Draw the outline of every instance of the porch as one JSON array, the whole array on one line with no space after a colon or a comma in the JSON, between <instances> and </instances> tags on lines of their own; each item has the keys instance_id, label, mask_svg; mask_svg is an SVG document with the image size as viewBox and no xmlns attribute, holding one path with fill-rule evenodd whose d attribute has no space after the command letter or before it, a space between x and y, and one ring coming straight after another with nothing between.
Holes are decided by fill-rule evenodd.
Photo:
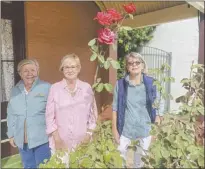
<instances>
[{"instance_id":1,"label":"porch","mask_svg":"<svg viewBox=\"0 0 205 169\"><path fill-rule=\"evenodd\" d=\"M1 158L2 158L19 153L17 149L10 146L6 134L6 108L10 90L12 85L16 84L19 79L18 73L16 71L18 61L24 58L33 58L37 59L40 65L40 78L51 83L61 80L62 76L58 69L62 56L74 52L79 56L82 63L82 70L79 78L91 84L93 83L93 79L95 72L96 65L88 60L91 54L88 48L87 44L89 40L97 36L97 32L99 26L93 19L98 11L100 11L111 8L115 8L120 11L124 10L120 7L124 2L118 2L98 1L94 2L90 1L78 2L71 1L53 2L17 2L12 1L8 2L1 2L2 14L2 20L6 21L5 25L9 27L8 37L12 39L5 41L4 40L6 49L1 58L1 64L2 76L5 71L10 81L6 82L11 84L6 91L4 96L1 96L1 124L2 128L1 141ZM204 63L204 12L203 14L204 6L199 3L191 3L184 1L178 1L138 2L136 1L137 12L133 20L129 19L125 19L124 26L141 27L160 24L168 22L200 16L200 30L199 63ZM116 81L116 71L112 69L108 71L101 71L100 73L104 80L114 85ZM95 94L99 109L104 104L110 104L112 97L111 99L105 91L100 94ZM3 167L8 167L10 168L19 166L19 155L8 158L2 160ZM109 56L115 59L117 58L117 52L110 48ZM3 91L2 83L1 85L1 91ZM9 66L12 62L13 67ZM7 67L10 72L6 71Z\"/></svg>"}]
</instances>

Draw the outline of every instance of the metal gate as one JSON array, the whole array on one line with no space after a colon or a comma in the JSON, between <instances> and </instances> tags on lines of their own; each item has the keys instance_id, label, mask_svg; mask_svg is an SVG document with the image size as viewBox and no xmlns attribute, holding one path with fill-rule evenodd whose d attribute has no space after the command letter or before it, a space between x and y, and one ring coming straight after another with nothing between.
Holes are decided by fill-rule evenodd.
<instances>
[{"instance_id":1,"label":"metal gate","mask_svg":"<svg viewBox=\"0 0 205 169\"><path fill-rule=\"evenodd\" d=\"M137 49L137 52L141 54L143 58L146 62L148 66L148 69L160 68L163 64L167 63L170 67L171 66L172 58L172 54L171 52L167 52L163 50L157 48L146 46L142 46ZM166 82L164 87L165 87L167 93L170 94L171 90L171 84L170 82ZM167 99L165 102L165 111L168 111L170 108L170 99ZM170 70L166 72L167 77L168 76L171 76L171 70ZM156 75L153 77L159 80L160 80L158 76Z\"/></svg>"}]
</instances>

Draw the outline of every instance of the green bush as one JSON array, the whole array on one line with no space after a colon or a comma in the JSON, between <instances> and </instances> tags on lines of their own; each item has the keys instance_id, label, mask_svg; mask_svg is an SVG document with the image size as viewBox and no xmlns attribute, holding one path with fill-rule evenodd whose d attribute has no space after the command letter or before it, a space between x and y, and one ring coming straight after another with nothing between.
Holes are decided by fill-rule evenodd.
<instances>
[{"instance_id":1,"label":"green bush","mask_svg":"<svg viewBox=\"0 0 205 169\"><path fill-rule=\"evenodd\" d=\"M97 126L94 132L93 139L90 143L86 144L82 144L78 146L75 150L75 151L70 152L69 157L69 167L72 168L122 168L123 160L120 155L119 151L117 150L117 146L113 141L112 133L111 128L111 121L106 121L104 122L98 122ZM46 164L42 164L41 163L40 168L65 168L66 166L62 162L57 156L63 157L64 153L65 152L61 152L57 154L51 157L51 158Z\"/></svg>"},{"instance_id":2,"label":"green bush","mask_svg":"<svg viewBox=\"0 0 205 169\"><path fill-rule=\"evenodd\" d=\"M150 27L141 28L129 29L121 29L118 34L118 60L120 64L120 68L118 70L117 78L119 79L123 77L125 72L125 63L124 56L129 53L132 52L137 52L138 48L144 45L150 41L153 37L152 33L153 33L156 27L154 26Z\"/></svg>"},{"instance_id":3,"label":"green bush","mask_svg":"<svg viewBox=\"0 0 205 169\"><path fill-rule=\"evenodd\" d=\"M186 94L175 100L181 104L179 113L176 114L172 113L166 113L163 117L163 121L159 125L157 124L153 125L151 133L152 135L156 136L156 140L150 147L147 156L143 158L143 160L148 168L204 168L204 147L196 142L197 126L196 120L199 115L204 115L204 101L203 103L204 95L204 66L199 64L195 65L192 65L190 75L190 77L182 79L181 84L182 82L184 88L187 90Z\"/></svg>"}]
</instances>

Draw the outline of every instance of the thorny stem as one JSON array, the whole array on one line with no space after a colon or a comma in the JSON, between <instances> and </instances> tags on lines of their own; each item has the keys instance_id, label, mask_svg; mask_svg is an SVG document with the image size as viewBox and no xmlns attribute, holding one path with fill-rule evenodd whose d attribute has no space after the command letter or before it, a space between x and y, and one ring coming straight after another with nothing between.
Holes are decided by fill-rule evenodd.
<instances>
[{"instance_id":1,"label":"thorny stem","mask_svg":"<svg viewBox=\"0 0 205 169\"><path fill-rule=\"evenodd\" d=\"M97 65L94 77L94 83L98 82L97 81L97 77L99 69L99 65L97 63Z\"/></svg>"},{"instance_id":2,"label":"thorny stem","mask_svg":"<svg viewBox=\"0 0 205 169\"><path fill-rule=\"evenodd\" d=\"M116 31L117 33L119 30L119 29L121 26L123 22L127 15L126 13L125 15L121 21L122 22L118 25L120 26L115 27L117 28Z\"/></svg>"}]
</instances>

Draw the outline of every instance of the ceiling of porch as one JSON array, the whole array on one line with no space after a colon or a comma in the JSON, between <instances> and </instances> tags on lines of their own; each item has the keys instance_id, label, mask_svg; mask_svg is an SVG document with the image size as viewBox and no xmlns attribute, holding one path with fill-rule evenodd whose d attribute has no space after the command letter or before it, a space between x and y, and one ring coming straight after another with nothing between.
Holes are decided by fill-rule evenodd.
<instances>
[{"instance_id":1,"label":"ceiling of porch","mask_svg":"<svg viewBox=\"0 0 205 169\"><path fill-rule=\"evenodd\" d=\"M95 1L96 5L97 4L101 11L103 11L107 9L114 8L120 12L122 13L124 10L122 6L123 4L127 4L131 2L135 4L137 9L133 20L129 18L124 21L123 25L127 26L136 27L142 27L146 26L155 25L168 22L172 22L177 20L186 19L198 16L198 12L196 8L191 4L189 4L185 1Z\"/></svg>"},{"instance_id":2,"label":"ceiling of porch","mask_svg":"<svg viewBox=\"0 0 205 169\"><path fill-rule=\"evenodd\" d=\"M102 11L106 10L107 9L114 8L120 12L123 12L124 10L122 6L123 4L127 4L131 2L135 4L137 9L135 15L141 15L149 12L153 12L159 10L171 7L179 5L186 4L186 2L184 1L150 1L149 2L145 1L111 1L96 1L96 3Z\"/></svg>"}]
</instances>

